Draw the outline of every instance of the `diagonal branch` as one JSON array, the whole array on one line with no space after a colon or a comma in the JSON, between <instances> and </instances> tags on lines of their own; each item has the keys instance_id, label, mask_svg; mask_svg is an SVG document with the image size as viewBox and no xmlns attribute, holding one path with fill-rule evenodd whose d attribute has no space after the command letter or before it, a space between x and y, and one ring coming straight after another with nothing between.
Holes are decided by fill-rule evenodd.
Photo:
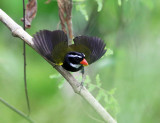
<instances>
[{"instance_id":1,"label":"diagonal branch","mask_svg":"<svg viewBox=\"0 0 160 123\"><path fill-rule=\"evenodd\" d=\"M78 94L88 102L103 119L105 122L112 123L117 123L112 117L102 106L91 94L85 87L81 87L79 83L68 71L64 70L61 66L57 66L49 61L47 62L49 63L64 77L72 87L73 91ZM26 32L23 29L23 28L13 21L5 12L0 9L0 21L2 21L11 31L13 35L14 36L18 37L26 42L29 46L33 48L34 47L34 43L31 36Z\"/></svg>"},{"instance_id":2,"label":"diagonal branch","mask_svg":"<svg viewBox=\"0 0 160 123\"><path fill-rule=\"evenodd\" d=\"M0 102L2 103L12 110L18 114L31 123L34 123L31 118L30 120L30 117L29 117L19 110L18 110L14 107L7 103L4 99L0 98Z\"/></svg>"}]
</instances>

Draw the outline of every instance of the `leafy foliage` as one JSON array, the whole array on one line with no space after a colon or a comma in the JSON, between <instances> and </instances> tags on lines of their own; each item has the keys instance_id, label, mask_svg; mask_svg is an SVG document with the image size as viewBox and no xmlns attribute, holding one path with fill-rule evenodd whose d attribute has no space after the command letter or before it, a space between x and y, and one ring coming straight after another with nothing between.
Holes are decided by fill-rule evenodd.
<instances>
[{"instance_id":1,"label":"leafy foliage","mask_svg":"<svg viewBox=\"0 0 160 123\"><path fill-rule=\"evenodd\" d=\"M58 73L54 74L53 74L48 77L51 79L57 79L58 81L58 88L61 89L63 87L65 80L62 76L61 78L61 75Z\"/></svg>"},{"instance_id":2,"label":"leafy foliage","mask_svg":"<svg viewBox=\"0 0 160 123\"><path fill-rule=\"evenodd\" d=\"M105 56L113 55L113 50L112 50L109 48L107 48L107 53L106 51Z\"/></svg>"},{"instance_id":3,"label":"leafy foliage","mask_svg":"<svg viewBox=\"0 0 160 123\"><path fill-rule=\"evenodd\" d=\"M94 0L97 2L98 6L97 12L98 11L99 13L102 9L103 5L102 1L103 3L103 0Z\"/></svg>"},{"instance_id":4,"label":"leafy foliage","mask_svg":"<svg viewBox=\"0 0 160 123\"><path fill-rule=\"evenodd\" d=\"M114 97L114 96L116 89L116 88L111 89L110 91L106 91L106 90L102 88L102 82L101 82L99 74L96 75L95 84L93 84L93 83L88 75L86 76L85 85L88 89L89 91L93 93L93 91L96 92L96 99L100 102L102 103L106 110L110 111L115 117L116 117L116 116L119 111L119 106L117 101Z\"/></svg>"},{"instance_id":5,"label":"leafy foliage","mask_svg":"<svg viewBox=\"0 0 160 123\"><path fill-rule=\"evenodd\" d=\"M118 5L121 6L122 2L121 0L118 0Z\"/></svg>"},{"instance_id":6,"label":"leafy foliage","mask_svg":"<svg viewBox=\"0 0 160 123\"><path fill-rule=\"evenodd\" d=\"M78 2L78 4L76 6L76 10L81 12L81 13L85 18L86 21L88 21L89 17L87 12L86 7L87 6L85 2L83 1L85 0L74 0L74 2ZM97 11L100 12L102 10L103 6L103 0L94 0L96 1L98 6Z\"/></svg>"},{"instance_id":7,"label":"leafy foliage","mask_svg":"<svg viewBox=\"0 0 160 123\"><path fill-rule=\"evenodd\" d=\"M80 11L83 16L85 17L86 21L88 21L88 17L89 18L86 10L86 6L83 2L83 4L80 4L76 5L77 12L78 11Z\"/></svg>"}]
</instances>

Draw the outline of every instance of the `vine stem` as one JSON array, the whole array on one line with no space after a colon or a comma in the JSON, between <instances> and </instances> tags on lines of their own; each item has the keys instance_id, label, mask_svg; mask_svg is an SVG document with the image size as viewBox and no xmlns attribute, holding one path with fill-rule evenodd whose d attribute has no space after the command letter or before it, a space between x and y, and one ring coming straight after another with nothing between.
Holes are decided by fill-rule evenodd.
<instances>
[{"instance_id":1,"label":"vine stem","mask_svg":"<svg viewBox=\"0 0 160 123\"><path fill-rule=\"evenodd\" d=\"M101 117L106 123L117 123L117 122L104 108L92 95L84 86L80 86L80 84L72 75L72 74L65 70L60 66L55 66L55 64L47 60L42 56L45 60L55 68L68 82L74 91L76 93L80 95L83 99L87 101L90 105ZM2 21L11 31L13 36L14 36L18 37L23 40L31 47L35 50L34 47L34 43L32 39L33 39L26 31L25 32L21 26L20 26L9 17L5 12L0 9L0 21Z\"/></svg>"},{"instance_id":2,"label":"vine stem","mask_svg":"<svg viewBox=\"0 0 160 123\"><path fill-rule=\"evenodd\" d=\"M31 123L34 123L31 119L22 112L11 105L6 102L5 100L0 97L0 102L2 103L13 111L17 113L18 114Z\"/></svg>"},{"instance_id":3,"label":"vine stem","mask_svg":"<svg viewBox=\"0 0 160 123\"><path fill-rule=\"evenodd\" d=\"M28 113L28 117L30 114L30 106L28 92L27 86L26 73L26 44L24 40L23 45L23 50L24 64L24 82L25 90L25 94L27 105ZM25 25L25 0L23 0L23 29L26 30Z\"/></svg>"}]
</instances>

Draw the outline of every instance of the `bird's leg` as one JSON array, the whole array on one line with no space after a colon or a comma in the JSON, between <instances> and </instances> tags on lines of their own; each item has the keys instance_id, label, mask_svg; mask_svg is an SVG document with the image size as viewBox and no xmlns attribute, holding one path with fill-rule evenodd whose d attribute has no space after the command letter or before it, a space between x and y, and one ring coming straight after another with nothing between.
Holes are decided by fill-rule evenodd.
<instances>
[{"instance_id":1,"label":"bird's leg","mask_svg":"<svg viewBox=\"0 0 160 123\"><path fill-rule=\"evenodd\" d=\"M80 91L78 92L81 92L81 90L83 87L85 78L85 74L83 73L85 73L84 68L84 66L81 71L82 75L82 80L80 84Z\"/></svg>"},{"instance_id":2,"label":"bird's leg","mask_svg":"<svg viewBox=\"0 0 160 123\"><path fill-rule=\"evenodd\" d=\"M84 66L81 71L82 75L82 79L81 86L83 86L85 77L84 73L85 71L84 70Z\"/></svg>"}]
</instances>

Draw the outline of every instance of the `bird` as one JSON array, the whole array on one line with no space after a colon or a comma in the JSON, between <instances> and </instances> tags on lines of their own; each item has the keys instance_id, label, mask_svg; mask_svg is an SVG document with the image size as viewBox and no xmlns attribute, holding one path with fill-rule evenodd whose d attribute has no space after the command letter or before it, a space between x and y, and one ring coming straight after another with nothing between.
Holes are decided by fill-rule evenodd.
<instances>
[{"instance_id":1,"label":"bird","mask_svg":"<svg viewBox=\"0 0 160 123\"><path fill-rule=\"evenodd\" d=\"M33 37L34 49L38 52L44 57L48 60L54 63L54 64L62 66L65 70L72 72L76 72L80 70L85 66L87 66L93 63L99 59L104 55L106 51L105 46L106 48L106 43L105 45L104 41L97 37L83 36L76 36L73 40L74 44L68 45L68 38L64 31L60 30L56 30L52 31L48 30L40 30L40 31L36 33Z\"/></svg>"}]
</instances>

